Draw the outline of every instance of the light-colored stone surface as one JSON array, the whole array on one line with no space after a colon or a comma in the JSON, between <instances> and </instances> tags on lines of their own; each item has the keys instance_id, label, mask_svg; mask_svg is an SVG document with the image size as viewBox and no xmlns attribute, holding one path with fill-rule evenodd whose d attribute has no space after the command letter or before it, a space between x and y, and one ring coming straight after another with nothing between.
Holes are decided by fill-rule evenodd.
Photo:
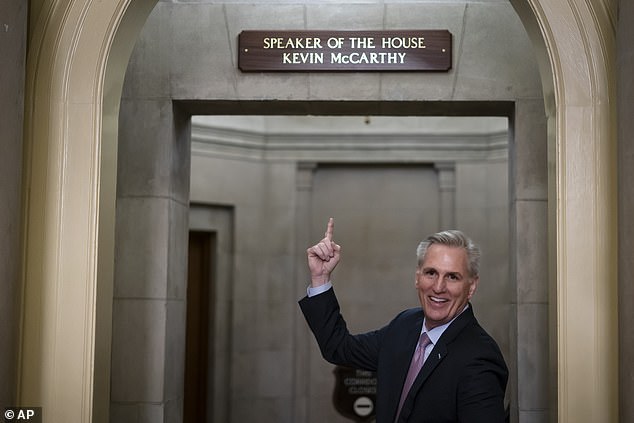
<instances>
[{"instance_id":1,"label":"light-colored stone surface","mask_svg":"<svg viewBox=\"0 0 634 423\"><path fill-rule=\"evenodd\" d=\"M536 246L547 246L547 201L516 201L515 206L515 213L517 221L522 222L521 235L515 240L516 250L516 271L517 299L518 303L548 303L548 294L547 273L544 268L548 260L548 253L546 248L536 248Z\"/></svg>"},{"instance_id":2,"label":"light-colored stone surface","mask_svg":"<svg viewBox=\"0 0 634 423\"><path fill-rule=\"evenodd\" d=\"M172 43L168 32L160 30L169 26L170 18L170 6L163 2L158 2L148 18L141 33L135 44L134 53L130 58L128 65L128 71L125 76L125 83L136 87L136 96L144 98L167 98L170 94L170 55L161 54L170 50ZM134 72L137 67L143 67L143 72ZM125 119L128 114L120 116L120 120ZM125 90L122 94L123 99L126 95Z\"/></svg>"},{"instance_id":3,"label":"light-colored stone surface","mask_svg":"<svg viewBox=\"0 0 634 423\"><path fill-rule=\"evenodd\" d=\"M409 168L400 168L391 166L355 167L338 166L331 168L317 168L314 179L312 221L312 239L316 241L322 237L328 217L334 216L336 241L342 246L342 262L334 275L338 295L351 331L356 332L372 330L385 325L402 309L417 304L413 283L416 263L416 247L425 235L435 231L439 222L439 209L436 171L431 166L413 166Z\"/></svg>"},{"instance_id":4,"label":"light-colored stone surface","mask_svg":"<svg viewBox=\"0 0 634 423\"><path fill-rule=\"evenodd\" d=\"M548 305L544 303L535 303L531 304L518 304L518 339L522 340L518 345L518 367L519 371L518 378L522 383L518 384L518 404L520 413L525 412L545 411L549 408L548 399L549 383L546 370L548 369L548 325Z\"/></svg>"},{"instance_id":5,"label":"light-colored stone surface","mask_svg":"<svg viewBox=\"0 0 634 423\"><path fill-rule=\"evenodd\" d=\"M384 9L384 5L377 2L376 4L368 3L363 4L343 3L338 4L334 3L310 4L305 4L305 9L307 24L307 29L312 29L316 30L325 29L339 30L343 28L347 30L371 30L382 29L385 24L383 20Z\"/></svg>"},{"instance_id":6,"label":"light-colored stone surface","mask_svg":"<svg viewBox=\"0 0 634 423\"><path fill-rule=\"evenodd\" d=\"M167 316L166 300L136 299L115 299L113 306L113 314L114 318L113 327L111 382L112 386L112 401L126 403L132 402L147 403L161 403L164 396L166 377L164 369L166 362L165 352L167 336L166 332Z\"/></svg>"},{"instance_id":7,"label":"light-colored stone surface","mask_svg":"<svg viewBox=\"0 0 634 423\"><path fill-rule=\"evenodd\" d=\"M549 421L551 417L548 410L536 410L534 411L520 411L519 416L519 421L523 423L541 423Z\"/></svg>"},{"instance_id":8,"label":"light-colored stone surface","mask_svg":"<svg viewBox=\"0 0 634 423\"><path fill-rule=\"evenodd\" d=\"M188 228L188 205L175 201L169 201L169 225L168 253L166 262L167 268L167 277L166 298L173 300L185 301L187 292L187 266L188 232L182 228Z\"/></svg>"},{"instance_id":9,"label":"light-colored stone surface","mask_svg":"<svg viewBox=\"0 0 634 423\"><path fill-rule=\"evenodd\" d=\"M545 117L543 99L524 99L517 102L515 106L514 127L515 136L510 146L510 153L516 176L513 181L512 192L516 200L541 200L545 201L548 197L547 188L547 181L548 173L547 169L548 161L547 157L546 126L547 122Z\"/></svg>"},{"instance_id":10,"label":"light-colored stone surface","mask_svg":"<svg viewBox=\"0 0 634 423\"><path fill-rule=\"evenodd\" d=\"M286 423L294 423L289 405L289 398L259 398L247 401L241 399L235 399L231 404L232 409L235 410L232 415L232 421L249 421L254 415L258 415L257 419L263 421Z\"/></svg>"},{"instance_id":11,"label":"light-colored stone surface","mask_svg":"<svg viewBox=\"0 0 634 423\"><path fill-rule=\"evenodd\" d=\"M237 65L233 35L226 32L226 21L222 6L218 5L198 4L184 4L177 7L172 7L169 11L169 25L173 34L179 33L178 37L171 37L171 52L170 83L172 96L179 98L195 99L204 98L229 98L235 96L235 69Z\"/></svg>"},{"instance_id":12,"label":"light-colored stone surface","mask_svg":"<svg viewBox=\"0 0 634 423\"><path fill-rule=\"evenodd\" d=\"M117 186L118 197L145 196L168 197L173 185L171 169L178 164L172 161L173 154L172 149L175 143L173 125L171 100L152 100L130 101L122 100L120 122L121 126L129 129L120 133L118 152L118 181L122 181ZM136 124L143 121L142 125Z\"/></svg>"},{"instance_id":13,"label":"light-colored stone surface","mask_svg":"<svg viewBox=\"0 0 634 423\"><path fill-rule=\"evenodd\" d=\"M169 211L170 207L169 201L162 198L141 197L139 198L119 198L117 206L118 223L116 228L117 232L116 267L114 291L115 298L138 298L165 299L167 294L168 254Z\"/></svg>"},{"instance_id":14,"label":"light-colored stone surface","mask_svg":"<svg viewBox=\"0 0 634 423\"><path fill-rule=\"evenodd\" d=\"M527 35L518 29L523 26L510 4L503 6L499 3L486 3L478 5L469 2L466 7L464 23L464 40L458 40L461 55L457 59L457 76L454 99L474 97L479 98L478 91L487 92L490 97L498 99L537 98L541 97L541 87L533 54L526 54L531 48ZM499 42L503 39L504 43Z\"/></svg>"}]
</instances>

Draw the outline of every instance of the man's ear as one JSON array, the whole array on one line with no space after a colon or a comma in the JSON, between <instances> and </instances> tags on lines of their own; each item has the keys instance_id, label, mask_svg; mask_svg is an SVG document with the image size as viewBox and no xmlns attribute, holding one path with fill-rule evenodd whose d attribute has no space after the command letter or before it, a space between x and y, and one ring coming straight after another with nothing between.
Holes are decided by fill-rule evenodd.
<instances>
[{"instance_id":1,"label":"man's ear","mask_svg":"<svg viewBox=\"0 0 634 423\"><path fill-rule=\"evenodd\" d=\"M470 282L468 299L472 299L471 298L474 294L476 292L477 286L479 282L479 276L475 276L477 277L471 278L471 282Z\"/></svg>"}]
</instances>

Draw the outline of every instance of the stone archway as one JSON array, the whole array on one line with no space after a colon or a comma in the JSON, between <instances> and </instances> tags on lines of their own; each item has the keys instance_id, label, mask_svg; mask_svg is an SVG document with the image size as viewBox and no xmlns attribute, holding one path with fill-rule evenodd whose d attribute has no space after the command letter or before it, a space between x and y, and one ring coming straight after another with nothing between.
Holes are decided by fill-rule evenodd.
<instances>
[{"instance_id":1,"label":"stone archway","mask_svg":"<svg viewBox=\"0 0 634 423\"><path fill-rule=\"evenodd\" d=\"M69 0L62 2L46 1L32 15L38 18L31 26L28 60L25 145L25 176L24 295L19 398L20 403L41 405L52 421L107 421L111 299L112 295L115 160L117 110L126 63L136 35L156 2L152 0L93 3L87 0ZM592 422L602 420L615 421L618 408L616 228L614 101L614 90L611 65L614 57L613 11L608 3L579 0L562 3L544 0L514 3L529 32L544 40L545 49L538 48L544 71L542 76L549 103L551 151L551 246L553 307L550 327L557 377L557 421ZM595 383L584 383L589 377Z\"/></svg>"},{"instance_id":2,"label":"stone archway","mask_svg":"<svg viewBox=\"0 0 634 423\"><path fill-rule=\"evenodd\" d=\"M89 1L41 2L39 9L30 11L35 20L31 26L27 63L25 115L25 192L23 296L19 378L17 394L19 404L41 406L48 421L108 422L109 403L110 351L116 165L116 139L118 111L125 69L136 38L157 0L103 2L98 5Z\"/></svg>"},{"instance_id":3,"label":"stone archway","mask_svg":"<svg viewBox=\"0 0 634 423\"><path fill-rule=\"evenodd\" d=\"M616 421L618 417L618 347L616 197L616 173L615 100L613 65L615 56L615 35L612 22L616 21L616 12L609 4L578 1L565 4L537 0L525 2L511 0L533 40L540 63L549 124L549 203L550 272L550 315L551 363L556 363L556 380L551 389L551 400L557 404L555 420L562 422ZM583 55L569 55L571 51L583 51Z\"/></svg>"}]
</instances>

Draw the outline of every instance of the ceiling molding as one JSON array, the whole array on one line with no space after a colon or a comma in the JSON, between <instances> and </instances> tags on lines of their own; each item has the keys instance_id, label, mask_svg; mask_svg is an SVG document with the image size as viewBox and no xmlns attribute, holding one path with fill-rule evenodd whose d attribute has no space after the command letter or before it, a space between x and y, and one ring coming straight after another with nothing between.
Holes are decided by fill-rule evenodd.
<instances>
[{"instance_id":1,"label":"ceiling molding","mask_svg":"<svg viewBox=\"0 0 634 423\"><path fill-rule=\"evenodd\" d=\"M261 160L351 162L433 162L440 161L497 160L508 158L508 131L444 133L429 133L408 131L398 132L355 132L342 129L343 133L329 132L316 132L314 128L309 128L304 132L272 132L252 128L244 129L199 125L192 122L192 155Z\"/></svg>"}]
</instances>

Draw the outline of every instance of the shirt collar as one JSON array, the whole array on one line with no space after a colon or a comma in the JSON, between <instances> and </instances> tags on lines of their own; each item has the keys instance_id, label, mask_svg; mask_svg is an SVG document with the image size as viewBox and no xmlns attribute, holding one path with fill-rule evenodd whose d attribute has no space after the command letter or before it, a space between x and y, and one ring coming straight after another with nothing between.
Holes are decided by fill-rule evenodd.
<instances>
[{"instance_id":1,"label":"shirt collar","mask_svg":"<svg viewBox=\"0 0 634 423\"><path fill-rule=\"evenodd\" d=\"M426 332L429 338L433 345L436 345L439 339L452 322L470 306L467 302L467 304L460 313L459 313L450 321L442 325L436 327L430 330L426 330L426 317L424 318L423 323L421 334Z\"/></svg>"}]
</instances>

